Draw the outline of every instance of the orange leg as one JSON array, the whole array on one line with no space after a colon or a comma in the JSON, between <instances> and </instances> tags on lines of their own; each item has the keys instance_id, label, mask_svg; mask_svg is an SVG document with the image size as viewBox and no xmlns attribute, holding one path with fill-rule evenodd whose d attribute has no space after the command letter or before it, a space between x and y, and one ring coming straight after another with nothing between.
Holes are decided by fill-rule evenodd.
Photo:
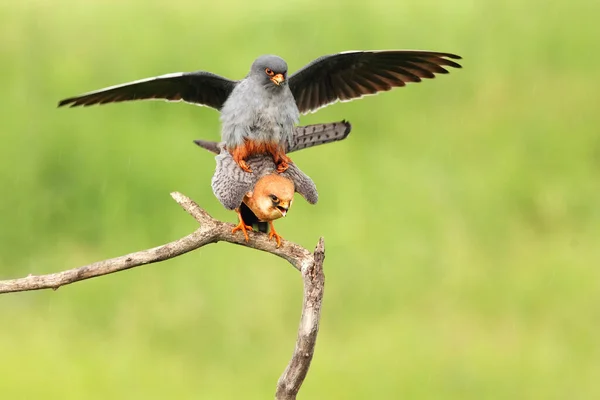
<instances>
[{"instance_id":1,"label":"orange leg","mask_svg":"<svg viewBox=\"0 0 600 400\"><path fill-rule=\"evenodd\" d=\"M253 228L250 226L245 224L243 220L240 212L238 208L236 211L238 215L239 221L240 221L238 225L232 229L232 234L240 230L243 232L246 242L250 241L249 240L249 237L247 231L253 231Z\"/></svg>"},{"instance_id":2,"label":"orange leg","mask_svg":"<svg viewBox=\"0 0 600 400\"><path fill-rule=\"evenodd\" d=\"M249 156L249 150L245 143L237 147L232 150L231 153L234 160L240 167L240 168L246 172L252 172L251 168L250 168L246 162L246 160Z\"/></svg>"},{"instance_id":3,"label":"orange leg","mask_svg":"<svg viewBox=\"0 0 600 400\"><path fill-rule=\"evenodd\" d=\"M268 238L270 239L274 238L277 244L277 248L279 248L281 245L281 241L282 237L278 234L276 232L273 223L273 221L269 221L270 231Z\"/></svg>"},{"instance_id":4,"label":"orange leg","mask_svg":"<svg viewBox=\"0 0 600 400\"><path fill-rule=\"evenodd\" d=\"M274 161L277 165L277 171L280 173L285 172L289 167L289 165L292 161L285 153L284 149L280 145L270 149Z\"/></svg>"},{"instance_id":5,"label":"orange leg","mask_svg":"<svg viewBox=\"0 0 600 400\"><path fill-rule=\"evenodd\" d=\"M277 164L277 171L280 173L288 169L289 165L292 161L285 153L285 151L283 147L276 143L260 143L250 140L245 140L244 144L236 147L230 151L235 162L246 172L252 172L252 170L249 166L246 161L250 157L259 154L271 154L275 163Z\"/></svg>"}]
</instances>

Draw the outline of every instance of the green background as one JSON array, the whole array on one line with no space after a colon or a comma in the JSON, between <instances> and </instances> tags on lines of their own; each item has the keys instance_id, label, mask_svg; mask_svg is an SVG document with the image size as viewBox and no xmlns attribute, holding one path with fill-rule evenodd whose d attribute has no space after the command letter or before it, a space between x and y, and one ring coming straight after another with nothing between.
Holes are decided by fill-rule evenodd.
<instances>
[{"instance_id":1,"label":"green background","mask_svg":"<svg viewBox=\"0 0 600 400\"><path fill-rule=\"evenodd\" d=\"M218 139L219 117L216 111L184 104L141 102L80 109L56 109L57 100L102 87L170 72L204 69L235 79L244 77L256 55L274 53L286 58L292 72L319 55L354 49L417 48L462 54L464 68L449 75L351 103L338 104L302 118L302 124L350 119L354 128L347 141L294 153L294 160L315 180L321 196L316 207L298 199L286 220L275 223L282 236L312 249L321 235L327 240L326 287L321 329L313 364L300 394L304 399L587 399L600 398L600 222L599 1L419 1L192 1L6 0L0 3L0 279L53 272L163 244L192 232L197 225L168 195L180 190L220 219L235 221L235 215L223 209L209 190L215 159L191 143L194 138ZM299 317L302 286L298 272L274 256L221 242L172 260L49 291L0 295L0 398L11 399L268 399L292 351Z\"/></svg>"}]
</instances>

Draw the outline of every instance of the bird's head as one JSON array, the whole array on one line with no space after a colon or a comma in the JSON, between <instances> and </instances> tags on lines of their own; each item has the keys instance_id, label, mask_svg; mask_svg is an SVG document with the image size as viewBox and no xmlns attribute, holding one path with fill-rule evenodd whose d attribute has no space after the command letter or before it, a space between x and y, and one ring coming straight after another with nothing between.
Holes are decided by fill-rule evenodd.
<instances>
[{"instance_id":1,"label":"bird's head","mask_svg":"<svg viewBox=\"0 0 600 400\"><path fill-rule=\"evenodd\" d=\"M273 55L263 55L254 61L251 68L250 75L252 77L264 86L271 88L279 88L285 86L287 83L287 69L288 71L287 63L280 57Z\"/></svg>"},{"instance_id":2,"label":"bird's head","mask_svg":"<svg viewBox=\"0 0 600 400\"><path fill-rule=\"evenodd\" d=\"M270 174L261 178L256 184L253 191L247 195L245 202L249 207L257 216L261 221L271 221L285 216L292 204L295 190L294 183L289 179L283 177L278 174Z\"/></svg>"}]
</instances>

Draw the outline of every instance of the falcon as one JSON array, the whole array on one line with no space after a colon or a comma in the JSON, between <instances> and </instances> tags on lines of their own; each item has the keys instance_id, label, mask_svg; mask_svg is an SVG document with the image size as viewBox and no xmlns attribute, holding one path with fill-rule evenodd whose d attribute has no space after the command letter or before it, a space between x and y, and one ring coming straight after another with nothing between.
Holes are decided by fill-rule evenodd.
<instances>
[{"instance_id":1,"label":"falcon","mask_svg":"<svg viewBox=\"0 0 600 400\"><path fill-rule=\"evenodd\" d=\"M252 171L247 161L249 157L259 154L270 154L277 166L277 172L284 172L291 161L287 155L293 139L294 127L298 122L300 114L306 114L338 101L348 101L434 77L438 74L448 73L447 67L462 68L456 61L462 57L454 54L430 51L408 50L386 50L382 51L351 51L328 55L316 59L289 76L287 63L280 57L273 55L262 55L254 61L246 78L236 81L205 71L182 73L173 73L114 86L61 100L59 106L89 106L97 104L149 99L163 99L169 101L181 101L214 108L220 111L221 126L221 138L236 163L246 172Z\"/></svg>"},{"instance_id":2,"label":"falcon","mask_svg":"<svg viewBox=\"0 0 600 400\"><path fill-rule=\"evenodd\" d=\"M316 204L318 200L318 194L314 182L292 162L285 171L279 172L275 163L270 155L260 154L250 156L247 160L248 165L252 168L252 173L248 173L242 170L224 144L219 144L220 153L216 157L216 169L211 182L213 193L226 209L236 211L240 222L231 232L242 231L246 241L250 240L247 231L252 230L252 223L267 223L270 230L268 239L275 239L278 248L281 244L281 236L274 230L273 221L286 216L292 204L294 193L299 193L311 204Z\"/></svg>"},{"instance_id":3,"label":"falcon","mask_svg":"<svg viewBox=\"0 0 600 400\"><path fill-rule=\"evenodd\" d=\"M259 232L269 233L269 239L274 238L279 248L281 241L281 236L274 230L273 221L286 216L292 204L294 194L297 188L311 202L319 199L314 184L305 174L287 176L295 170L294 163L292 169L282 175L272 173L276 168L268 157L264 155L256 155L252 157L263 158L255 162L260 166L250 174L240 174L240 170L231 160L231 155L227 152L221 153L226 144L202 140L194 140L197 145L217 155L217 167L212 182L213 192L226 208L235 210L239 219L239 223L231 232L243 231L246 241L250 240L247 232L256 227ZM295 127L291 145L287 152L290 152L345 139L351 131L351 124L346 121Z\"/></svg>"}]
</instances>

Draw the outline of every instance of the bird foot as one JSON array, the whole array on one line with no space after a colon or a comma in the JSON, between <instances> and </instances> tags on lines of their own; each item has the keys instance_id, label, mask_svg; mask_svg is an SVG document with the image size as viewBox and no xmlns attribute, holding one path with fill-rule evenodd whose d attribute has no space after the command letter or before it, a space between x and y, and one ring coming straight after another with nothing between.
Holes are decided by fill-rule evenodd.
<instances>
[{"instance_id":1,"label":"bird foot","mask_svg":"<svg viewBox=\"0 0 600 400\"><path fill-rule=\"evenodd\" d=\"M285 153L282 148L278 147L276 151L272 153L273 155L273 159L277 166L277 171L278 173L282 173L286 171L289 167L289 164L293 162L292 161Z\"/></svg>"},{"instance_id":2,"label":"bird foot","mask_svg":"<svg viewBox=\"0 0 600 400\"><path fill-rule=\"evenodd\" d=\"M252 169L249 166L245 160L240 160L238 163L239 167L244 171L248 173L252 173Z\"/></svg>"},{"instance_id":3,"label":"bird foot","mask_svg":"<svg viewBox=\"0 0 600 400\"><path fill-rule=\"evenodd\" d=\"M246 161L247 158L252 155L251 151L252 149L248 147L249 142L238 146L230 150L231 156L232 154L233 159L243 171L250 173L253 172Z\"/></svg>"},{"instance_id":4,"label":"bird foot","mask_svg":"<svg viewBox=\"0 0 600 400\"><path fill-rule=\"evenodd\" d=\"M281 239L282 239L280 235L273 231L272 230L269 234L269 240L273 239L275 240L277 244L276 246L278 249L281 245Z\"/></svg>"},{"instance_id":5,"label":"bird foot","mask_svg":"<svg viewBox=\"0 0 600 400\"><path fill-rule=\"evenodd\" d=\"M289 167L289 164L285 161L281 160L277 165L277 171L278 173L282 173L286 171Z\"/></svg>"},{"instance_id":6,"label":"bird foot","mask_svg":"<svg viewBox=\"0 0 600 400\"><path fill-rule=\"evenodd\" d=\"M240 221L238 225L232 229L232 234L236 233L237 231L241 230L245 238L245 241L248 242L249 240L248 231L253 231L253 227L246 225L245 224L240 218Z\"/></svg>"},{"instance_id":7,"label":"bird foot","mask_svg":"<svg viewBox=\"0 0 600 400\"><path fill-rule=\"evenodd\" d=\"M282 237L276 232L273 225L273 221L269 221L270 229L269 235L268 236L269 240L273 239L276 241L277 245L276 247L279 248L281 245L281 241Z\"/></svg>"}]
</instances>

